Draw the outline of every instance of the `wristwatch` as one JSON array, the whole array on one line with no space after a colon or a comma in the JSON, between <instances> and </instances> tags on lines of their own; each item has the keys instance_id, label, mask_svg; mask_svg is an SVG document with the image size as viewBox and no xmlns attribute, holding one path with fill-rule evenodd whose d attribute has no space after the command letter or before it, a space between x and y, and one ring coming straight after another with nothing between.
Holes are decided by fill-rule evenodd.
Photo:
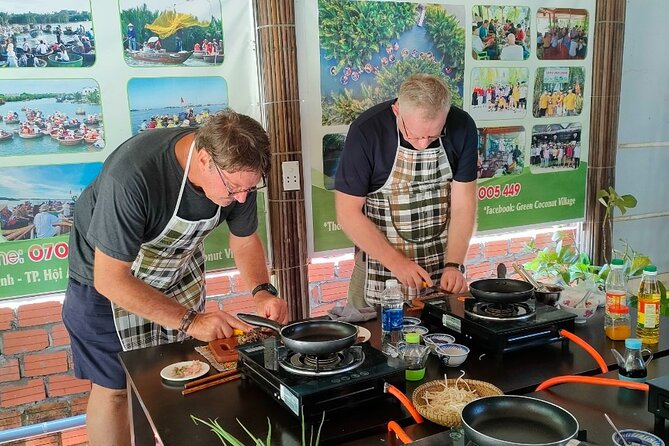
<instances>
[{"instance_id":1,"label":"wristwatch","mask_svg":"<svg viewBox=\"0 0 669 446\"><path fill-rule=\"evenodd\" d=\"M256 294L261 291L266 291L275 296L278 296L278 290L270 283L264 283L255 287L252 291L252 295L255 297Z\"/></svg>"},{"instance_id":2,"label":"wristwatch","mask_svg":"<svg viewBox=\"0 0 669 446\"><path fill-rule=\"evenodd\" d=\"M454 262L447 262L444 264L444 268L453 268L458 269L464 276L466 273L466 268L464 264L462 264Z\"/></svg>"}]
</instances>

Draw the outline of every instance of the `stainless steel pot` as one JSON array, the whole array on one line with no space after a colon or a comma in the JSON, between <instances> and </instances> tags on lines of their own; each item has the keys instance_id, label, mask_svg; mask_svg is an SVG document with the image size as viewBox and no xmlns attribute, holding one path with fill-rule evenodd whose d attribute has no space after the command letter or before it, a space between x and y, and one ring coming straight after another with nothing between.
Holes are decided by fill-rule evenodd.
<instances>
[{"instance_id":1,"label":"stainless steel pot","mask_svg":"<svg viewBox=\"0 0 669 446\"><path fill-rule=\"evenodd\" d=\"M341 321L320 320L304 321L283 325L275 321L255 315L241 313L236 316L241 320L252 325L269 328L279 333L285 346L294 352L312 355L325 355L345 349L354 344L357 338L358 329L355 325Z\"/></svg>"},{"instance_id":2,"label":"stainless steel pot","mask_svg":"<svg viewBox=\"0 0 669 446\"><path fill-rule=\"evenodd\" d=\"M539 399L523 396L507 395L480 398L469 403L463 408L462 415L463 425L467 438L480 446L573 446L586 444L575 439L579 429L578 421L572 414L557 405Z\"/></svg>"}]
</instances>

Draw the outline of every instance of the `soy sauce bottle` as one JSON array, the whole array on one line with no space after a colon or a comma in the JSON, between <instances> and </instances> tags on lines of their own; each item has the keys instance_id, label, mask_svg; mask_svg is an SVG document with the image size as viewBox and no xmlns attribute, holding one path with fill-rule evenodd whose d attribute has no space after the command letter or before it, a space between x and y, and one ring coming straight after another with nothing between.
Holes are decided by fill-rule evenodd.
<instances>
[{"instance_id":1,"label":"soy sauce bottle","mask_svg":"<svg viewBox=\"0 0 669 446\"><path fill-rule=\"evenodd\" d=\"M644 361L641 348L642 344L641 340L637 338L629 338L625 340L625 353L623 357L624 362L619 366L619 378L625 380L643 382L647 379L647 370L646 365L652 358L652 353L647 361ZM646 351L650 352L648 349L643 349Z\"/></svg>"}]
</instances>

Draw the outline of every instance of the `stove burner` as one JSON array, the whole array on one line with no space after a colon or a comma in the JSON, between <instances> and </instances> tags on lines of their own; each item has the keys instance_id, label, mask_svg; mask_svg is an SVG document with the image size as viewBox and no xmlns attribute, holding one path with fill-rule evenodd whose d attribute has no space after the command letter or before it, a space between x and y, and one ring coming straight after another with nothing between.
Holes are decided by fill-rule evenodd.
<instances>
[{"instance_id":1,"label":"stove burner","mask_svg":"<svg viewBox=\"0 0 669 446\"><path fill-rule=\"evenodd\" d=\"M535 310L531 306L524 302L511 304L503 303L475 302L471 308L466 308L465 313L473 318L491 321L512 321L529 319L535 314Z\"/></svg>"},{"instance_id":2,"label":"stove burner","mask_svg":"<svg viewBox=\"0 0 669 446\"><path fill-rule=\"evenodd\" d=\"M362 364L365 359L365 355L360 346L354 346L342 351L333 353L323 357L311 355L289 352L281 359L280 364L283 369L294 374L309 376L324 376L337 374L353 370Z\"/></svg>"}]
</instances>

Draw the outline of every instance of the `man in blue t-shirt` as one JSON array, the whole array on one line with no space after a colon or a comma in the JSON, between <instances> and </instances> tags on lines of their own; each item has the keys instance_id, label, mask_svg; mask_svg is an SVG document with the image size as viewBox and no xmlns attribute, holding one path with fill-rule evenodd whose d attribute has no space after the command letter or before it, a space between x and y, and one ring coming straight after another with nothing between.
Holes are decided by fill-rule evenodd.
<instances>
[{"instance_id":1,"label":"man in blue t-shirt","mask_svg":"<svg viewBox=\"0 0 669 446\"><path fill-rule=\"evenodd\" d=\"M400 280L406 298L415 297L423 286L437 285L452 293L467 291L464 262L475 224L478 135L475 123L467 113L451 104L451 95L445 82L439 77L417 73L402 84L397 99L379 104L364 112L351 124L335 179L337 219L343 230L356 246L356 261L347 298L357 307L379 302L386 280L392 278Z\"/></svg>"}]
</instances>

